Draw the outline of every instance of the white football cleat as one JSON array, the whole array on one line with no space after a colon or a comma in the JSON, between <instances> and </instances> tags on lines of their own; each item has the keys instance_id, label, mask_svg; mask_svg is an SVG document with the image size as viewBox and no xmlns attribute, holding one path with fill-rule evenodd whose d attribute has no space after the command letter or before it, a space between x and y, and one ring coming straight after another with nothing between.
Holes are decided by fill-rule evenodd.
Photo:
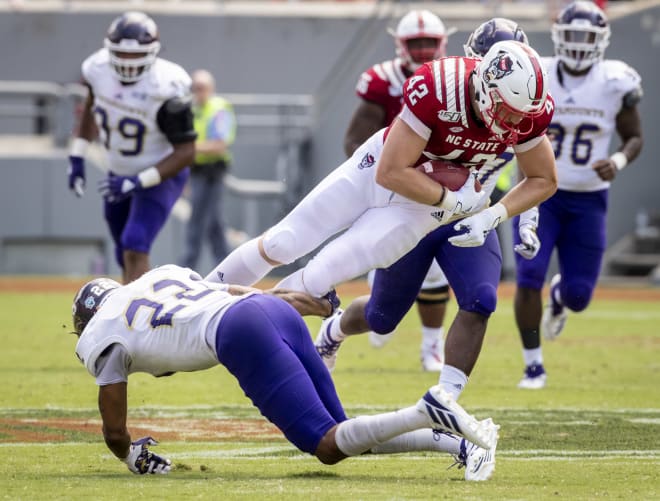
<instances>
[{"instance_id":1,"label":"white football cleat","mask_svg":"<svg viewBox=\"0 0 660 501\"><path fill-rule=\"evenodd\" d=\"M323 320L315 342L315 346L318 353L321 357L324 363L331 373L334 369L336 364L337 352L342 342L343 341L335 341L330 335L330 328L333 322L338 321L343 311L342 309L338 308L335 313Z\"/></svg>"},{"instance_id":2,"label":"white football cleat","mask_svg":"<svg viewBox=\"0 0 660 501\"><path fill-rule=\"evenodd\" d=\"M422 345L420 356L423 370L431 372L441 372L444 365L444 343L436 341L434 344L429 347Z\"/></svg>"},{"instance_id":3,"label":"white football cleat","mask_svg":"<svg viewBox=\"0 0 660 501\"><path fill-rule=\"evenodd\" d=\"M417 409L421 412L426 414L429 420L429 427L436 430L460 436L485 449L490 450L497 444L499 426L495 425L491 419L481 421L477 420L460 406L449 393L444 390L440 385L435 385L429 389L425 395L417 402Z\"/></svg>"},{"instance_id":4,"label":"white football cleat","mask_svg":"<svg viewBox=\"0 0 660 501\"><path fill-rule=\"evenodd\" d=\"M547 377L543 364L533 364L526 367L524 373L523 377L517 386L520 389L530 389L532 390L545 388Z\"/></svg>"},{"instance_id":5,"label":"white football cleat","mask_svg":"<svg viewBox=\"0 0 660 501\"><path fill-rule=\"evenodd\" d=\"M556 274L552 279L550 283L550 297L546 305L545 305L541 323L541 335L547 340L551 341L556 339L561 333L565 325L567 318L567 314L566 310L563 306L556 303L552 290L558 285L561 280L561 274Z\"/></svg>"},{"instance_id":6,"label":"white football cleat","mask_svg":"<svg viewBox=\"0 0 660 501\"><path fill-rule=\"evenodd\" d=\"M377 348L381 348L390 341L395 331L385 334L379 334L373 331L369 331L368 336L369 341L372 347Z\"/></svg>"},{"instance_id":7,"label":"white football cleat","mask_svg":"<svg viewBox=\"0 0 660 501\"><path fill-rule=\"evenodd\" d=\"M495 444L488 450L478 446L464 439L461 441L459 454L456 458L460 468L465 466L465 481L485 481L490 479L495 469L495 458L497 443L497 436ZM484 421L492 421L490 418Z\"/></svg>"}]
</instances>

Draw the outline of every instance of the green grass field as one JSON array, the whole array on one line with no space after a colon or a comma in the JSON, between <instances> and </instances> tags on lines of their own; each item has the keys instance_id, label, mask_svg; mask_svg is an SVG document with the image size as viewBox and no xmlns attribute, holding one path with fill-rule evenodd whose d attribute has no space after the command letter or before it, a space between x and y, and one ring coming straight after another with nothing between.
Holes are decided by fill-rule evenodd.
<instances>
[{"instance_id":1,"label":"green grass field","mask_svg":"<svg viewBox=\"0 0 660 501\"><path fill-rule=\"evenodd\" d=\"M328 467L294 449L257 414L224 368L158 380L145 375L132 376L129 386L129 427L135 437L150 433L162 442L155 450L171 458L177 468L167 477L134 476L104 448L96 405L96 385L74 355L76 338L70 334L70 303L75 287L69 292L0 292L0 383L0 499L132 499L136 498L187 499L435 499L660 499L660 303L657 299L609 299L598 296L587 312L571 316L561 339L544 345L549 387L539 392L515 389L523 370L510 299L502 297L489 328L482 355L460 403L479 418L492 416L501 426L495 476L485 483L465 483L462 470L447 468L454 462L449 456L427 453L387 456L365 456ZM377 412L414 404L438 376L422 372L418 361L419 321L411 312L390 344L380 350L371 349L365 336L348 340L341 350L334 378L349 415ZM315 335L319 320L309 319L310 330ZM448 318L452 318L456 308L452 302Z\"/></svg>"}]
</instances>

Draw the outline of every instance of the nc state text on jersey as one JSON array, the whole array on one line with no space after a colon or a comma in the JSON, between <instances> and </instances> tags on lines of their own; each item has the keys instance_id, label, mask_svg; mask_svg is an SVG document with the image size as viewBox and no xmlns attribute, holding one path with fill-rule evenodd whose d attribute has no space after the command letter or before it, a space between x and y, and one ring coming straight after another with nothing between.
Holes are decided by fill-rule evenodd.
<instances>
[{"instance_id":1,"label":"nc state text on jersey","mask_svg":"<svg viewBox=\"0 0 660 501\"><path fill-rule=\"evenodd\" d=\"M470 148L478 151L493 152L497 150L500 145L500 142L487 142L477 141L469 138L465 138L461 136L449 134L445 138L445 142L457 146L462 146L466 148Z\"/></svg>"}]
</instances>

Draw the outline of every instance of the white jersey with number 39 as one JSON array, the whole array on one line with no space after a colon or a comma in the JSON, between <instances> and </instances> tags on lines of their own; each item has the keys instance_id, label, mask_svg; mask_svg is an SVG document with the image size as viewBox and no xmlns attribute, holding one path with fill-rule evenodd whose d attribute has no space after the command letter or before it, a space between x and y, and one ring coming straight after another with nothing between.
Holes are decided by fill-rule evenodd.
<instances>
[{"instance_id":1,"label":"white jersey with number 39","mask_svg":"<svg viewBox=\"0 0 660 501\"><path fill-rule=\"evenodd\" d=\"M82 72L84 79L90 86L94 95L94 103L93 110L101 141L105 147L109 167L112 172L119 175L134 175L144 169L154 165L172 152L172 146L160 129L157 122L157 113L164 102L172 98L185 96L190 93L191 79L184 69L172 62L158 58L144 77L133 84L121 84L110 64L109 55L107 49L101 49L87 58L82 65Z\"/></svg>"},{"instance_id":2,"label":"white jersey with number 39","mask_svg":"<svg viewBox=\"0 0 660 501\"><path fill-rule=\"evenodd\" d=\"M225 286L204 281L192 270L172 265L166 265L152 270L137 280L110 293L81 335L76 348L77 355L92 375L96 375L96 361L108 346L118 343L124 346L131 360L129 373L144 372L157 376L172 372L203 370L218 364L215 348L215 333L226 308L250 295L233 296L224 290Z\"/></svg>"},{"instance_id":3,"label":"white jersey with number 39","mask_svg":"<svg viewBox=\"0 0 660 501\"><path fill-rule=\"evenodd\" d=\"M601 179L591 167L595 161L608 158L611 139L616 129L616 117L623 105L623 96L641 87L641 79L635 70L623 62L614 60L606 60L595 63L588 73L572 89L563 84L561 79L574 80L569 76L560 73L558 66L558 58L542 58L550 79L550 90L555 102L555 110L548 132L554 148L558 173L559 189L570 191L595 191L608 188L610 183Z\"/></svg>"}]
</instances>

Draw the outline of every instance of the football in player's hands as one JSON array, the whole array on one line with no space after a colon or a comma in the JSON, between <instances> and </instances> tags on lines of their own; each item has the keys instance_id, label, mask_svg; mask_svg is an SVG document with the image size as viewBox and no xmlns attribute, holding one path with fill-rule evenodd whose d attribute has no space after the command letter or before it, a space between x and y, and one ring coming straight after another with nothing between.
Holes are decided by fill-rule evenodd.
<instances>
[{"instance_id":1,"label":"football in player's hands","mask_svg":"<svg viewBox=\"0 0 660 501\"><path fill-rule=\"evenodd\" d=\"M438 183L453 191L459 190L465 183L470 173L470 169L464 166L452 162L441 160L428 160L417 167L417 170L423 173ZM477 179L475 179L475 191L479 192L481 189L481 185Z\"/></svg>"}]
</instances>

